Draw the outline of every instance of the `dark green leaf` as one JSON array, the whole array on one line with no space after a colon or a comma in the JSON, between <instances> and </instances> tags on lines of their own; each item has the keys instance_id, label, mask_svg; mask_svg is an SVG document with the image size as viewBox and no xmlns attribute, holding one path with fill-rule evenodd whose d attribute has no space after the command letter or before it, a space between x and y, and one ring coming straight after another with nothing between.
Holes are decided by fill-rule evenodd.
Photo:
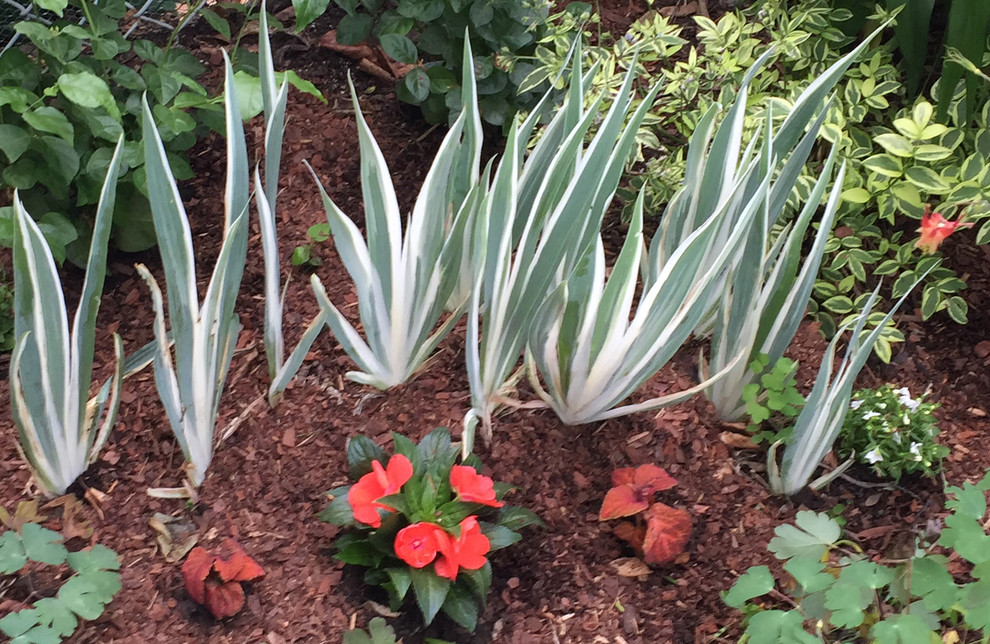
<instances>
[{"instance_id":1,"label":"dark green leaf","mask_svg":"<svg viewBox=\"0 0 990 644\"><path fill-rule=\"evenodd\" d=\"M383 466L387 465L389 459L385 453L376 443L366 436L362 435L356 435L348 440L346 448L348 465L351 478L355 481L368 473L372 471L371 461L379 461Z\"/></svg>"},{"instance_id":2,"label":"dark green leaf","mask_svg":"<svg viewBox=\"0 0 990 644\"><path fill-rule=\"evenodd\" d=\"M407 36L393 33L385 33L380 38L380 43L386 54L398 62L408 64L415 64L418 59L418 53L415 45Z\"/></svg>"},{"instance_id":3,"label":"dark green leaf","mask_svg":"<svg viewBox=\"0 0 990 644\"><path fill-rule=\"evenodd\" d=\"M432 566L422 569L410 569L413 590L419 607L423 616L425 625L429 625L444 604L451 585L449 580L439 577L432 570Z\"/></svg>"},{"instance_id":4,"label":"dark green leaf","mask_svg":"<svg viewBox=\"0 0 990 644\"><path fill-rule=\"evenodd\" d=\"M481 525L483 534L489 539L491 551L495 551L509 546L521 540L521 534L502 526L482 522Z\"/></svg>"},{"instance_id":5,"label":"dark green leaf","mask_svg":"<svg viewBox=\"0 0 990 644\"><path fill-rule=\"evenodd\" d=\"M323 511L318 514L318 518L322 521L337 525L345 526L354 525L353 511L345 493L334 498Z\"/></svg>"},{"instance_id":6,"label":"dark green leaf","mask_svg":"<svg viewBox=\"0 0 990 644\"><path fill-rule=\"evenodd\" d=\"M517 531L524 527L532 525L543 526L544 524L540 518L533 512L525 508L517 506L508 506L501 509L496 522L500 525L509 529Z\"/></svg>"},{"instance_id":7,"label":"dark green leaf","mask_svg":"<svg viewBox=\"0 0 990 644\"><path fill-rule=\"evenodd\" d=\"M35 129L44 132L50 133L60 137L71 145L73 142L74 134L74 130L72 125L62 112L53 107L43 106L36 109L24 112L22 116L27 123Z\"/></svg>"},{"instance_id":8,"label":"dark green leaf","mask_svg":"<svg viewBox=\"0 0 990 644\"><path fill-rule=\"evenodd\" d=\"M429 95L431 82L429 77L425 71L420 67L415 67L406 74L401 83L408 93L412 103L419 103L426 99Z\"/></svg>"},{"instance_id":9,"label":"dark green leaf","mask_svg":"<svg viewBox=\"0 0 990 644\"><path fill-rule=\"evenodd\" d=\"M351 45L360 43L366 40L370 34L373 23L371 16L361 14L357 15L348 15L341 18L337 30L337 39L340 44Z\"/></svg>"},{"instance_id":10,"label":"dark green leaf","mask_svg":"<svg viewBox=\"0 0 990 644\"><path fill-rule=\"evenodd\" d=\"M479 612L476 598L462 584L454 583L447 594L442 607L443 612L455 622L472 633L476 626Z\"/></svg>"},{"instance_id":11,"label":"dark green leaf","mask_svg":"<svg viewBox=\"0 0 990 644\"><path fill-rule=\"evenodd\" d=\"M14 163L28 148L31 141L31 137L29 133L23 129L14 125L4 124L0 124L0 149L7 158L8 163Z\"/></svg>"}]
</instances>

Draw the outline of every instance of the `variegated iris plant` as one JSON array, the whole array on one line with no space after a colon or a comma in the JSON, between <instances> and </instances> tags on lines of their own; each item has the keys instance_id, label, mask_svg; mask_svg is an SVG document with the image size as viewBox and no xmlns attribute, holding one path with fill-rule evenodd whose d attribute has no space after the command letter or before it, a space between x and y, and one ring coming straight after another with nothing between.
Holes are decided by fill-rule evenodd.
<instances>
[{"instance_id":1,"label":"variegated iris plant","mask_svg":"<svg viewBox=\"0 0 990 644\"><path fill-rule=\"evenodd\" d=\"M82 292L71 328L56 266L44 236L15 193L14 198L14 245L13 250L15 293L14 303L15 345L10 367L11 408L20 439L20 446L40 488L49 495L62 494L97 456L114 424L119 402L119 388L124 375L123 346L119 335L114 334L116 365L113 376L89 399L94 353L95 326L106 272L107 246L110 232L122 146L122 140L117 146L109 166L98 204Z\"/></svg>"},{"instance_id":2,"label":"variegated iris plant","mask_svg":"<svg viewBox=\"0 0 990 644\"><path fill-rule=\"evenodd\" d=\"M361 152L361 176L367 235L367 243L354 223L330 198L321 185L320 190L334 242L344 264L355 283L364 339L329 299L321 281L314 274L312 285L334 335L360 370L346 373L348 378L383 389L405 382L419 370L464 311L462 303L444 319L445 311L462 278L459 273L469 229L479 199L478 170L480 160L481 128L470 47L465 47L463 109L443 141L403 230L398 202L385 160L363 116L352 85Z\"/></svg>"},{"instance_id":3,"label":"variegated iris plant","mask_svg":"<svg viewBox=\"0 0 990 644\"><path fill-rule=\"evenodd\" d=\"M305 329L298 344L286 360L282 324L285 290L280 285L281 281L276 223L276 207L282 144L284 133L288 82L277 85L268 30L267 13L263 2L259 26L259 56L262 96L265 119L264 158L264 184L255 168L255 196L265 263L265 314L264 343L271 382L268 393L269 404L274 407L324 326L327 314L322 310Z\"/></svg>"},{"instance_id":4,"label":"variegated iris plant","mask_svg":"<svg viewBox=\"0 0 990 644\"><path fill-rule=\"evenodd\" d=\"M156 384L171 426L185 455L189 482L194 486L202 484L213 453L213 435L221 395L241 326L234 308L246 259L249 192L249 171L244 135L229 62L225 58L225 103L227 158L224 217L224 237L205 297L201 303L197 291L196 270L190 227L166 154L146 100L143 112L143 129L149 197L168 290L168 315L175 348L174 356L167 337L162 294L157 281L143 265L136 266L150 288L155 312L155 334L159 348L154 361Z\"/></svg>"}]
</instances>

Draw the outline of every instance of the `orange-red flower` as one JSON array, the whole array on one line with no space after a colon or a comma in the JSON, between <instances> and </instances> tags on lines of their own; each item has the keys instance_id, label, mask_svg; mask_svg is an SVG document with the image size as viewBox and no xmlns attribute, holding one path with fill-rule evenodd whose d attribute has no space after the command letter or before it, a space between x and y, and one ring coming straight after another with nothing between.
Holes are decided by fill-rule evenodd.
<instances>
[{"instance_id":1,"label":"orange-red flower","mask_svg":"<svg viewBox=\"0 0 990 644\"><path fill-rule=\"evenodd\" d=\"M476 516L469 516L459 524L460 536L455 538L446 533L437 533L441 542L439 546L440 557L436 560L435 571L437 575L454 581L460 569L475 570L482 568L487 560L485 556L490 550L490 541L482 532Z\"/></svg>"},{"instance_id":2,"label":"orange-red flower","mask_svg":"<svg viewBox=\"0 0 990 644\"><path fill-rule=\"evenodd\" d=\"M373 471L361 477L351 488L348 494L348 501L351 506L355 520L376 528L381 527L380 509L391 512L395 509L378 501L383 497L397 493L412 476L413 468L408 458L400 454L395 454L390 459L386 468L383 468L380 462L375 460L371 463Z\"/></svg>"},{"instance_id":3,"label":"orange-red flower","mask_svg":"<svg viewBox=\"0 0 990 644\"><path fill-rule=\"evenodd\" d=\"M448 540L445 532L438 525L430 523L417 523L408 526L399 531L395 537L394 548L397 556L413 568L423 568L435 559L441 544L446 544Z\"/></svg>"},{"instance_id":4,"label":"orange-red flower","mask_svg":"<svg viewBox=\"0 0 990 644\"><path fill-rule=\"evenodd\" d=\"M916 243L916 247L921 249L926 255L936 252L941 242L958 229L972 227L972 223L964 222L962 217L955 221L946 220L939 212L932 213L930 206L926 203L921 225L918 231L922 234Z\"/></svg>"},{"instance_id":5,"label":"orange-red flower","mask_svg":"<svg viewBox=\"0 0 990 644\"><path fill-rule=\"evenodd\" d=\"M462 466L456 465L451 468L450 477L450 483L453 489L457 494L458 500L471 503L477 503L498 508L505 504L497 500L492 479L477 473L475 469L469 466Z\"/></svg>"}]
</instances>

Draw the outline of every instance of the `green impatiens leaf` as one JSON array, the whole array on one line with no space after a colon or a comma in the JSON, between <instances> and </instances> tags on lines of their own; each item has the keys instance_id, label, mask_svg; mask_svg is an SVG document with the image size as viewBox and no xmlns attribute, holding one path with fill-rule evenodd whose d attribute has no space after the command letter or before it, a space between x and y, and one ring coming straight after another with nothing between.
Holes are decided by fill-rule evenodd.
<instances>
[{"instance_id":1,"label":"green impatiens leaf","mask_svg":"<svg viewBox=\"0 0 990 644\"><path fill-rule=\"evenodd\" d=\"M410 569L412 584L418 605L421 611L425 624L430 624L444 604L451 585L450 581L435 574L432 570L424 569Z\"/></svg>"},{"instance_id":2,"label":"green impatiens leaf","mask_svg":"<svg viewBox=\"0 0 990 644\"><path fill-rule=\"evenodd\" d=\"M33 523L27 523L22 527L21 539L25 553L30 560L53 565L58 565L64 562L68 553L62 542L62 538L60 534Z\"/></svg>"},{"instance_id":3,"label":"green impatiens leaf","mask_svg":"<svg viewBox=\"0 0 990 644\"><path fill-rule=\"evenodd\" d=\"M741 608L749 600L767 593L775 587L775 581L772 574L767 566L750 567L743 575L741 575L729 591L725 593L724 600L727 605L736 608Z\"/></svg>"},{"instance_id":4,"label":"green impatiens leaf","mask_svg":"<svg viewBox=\"0 0 990 644\"><path fill-rule=\"evenodd\" d=\"M463 584L456 583L451 585L442 607L443 612L455 622L469 631L474 631L479 614L479 607L469 590L465 588Z\"/></svg>"},{"instance_id":5,"label":"green impatiens leaf","mask_svg":"<svg viewBox=\"0 0 990 644\"><path fill-rule=\"evenodd\" d=\"M11 574L16 572L22 568L27 562L27 558L20 538L17 533L11 530L0 534L0 574Z\"/></svg>"},{"instance_id":6,"label":"green impatiens leaf","mask_svg":"<svg viewBox=\"0 0 990 644\"><path fill-rule=\"evenodd\" d=\"M770 541L768 549L780 559L788 559L792 557L807 557L815 559L820 559L829 547L839 539L841 534L841 529L837 522L826 514L809 511L801 511L796 514L796 527L788 524L777 527L775 531L776 537Z\"/></svg>"}]
</instances>

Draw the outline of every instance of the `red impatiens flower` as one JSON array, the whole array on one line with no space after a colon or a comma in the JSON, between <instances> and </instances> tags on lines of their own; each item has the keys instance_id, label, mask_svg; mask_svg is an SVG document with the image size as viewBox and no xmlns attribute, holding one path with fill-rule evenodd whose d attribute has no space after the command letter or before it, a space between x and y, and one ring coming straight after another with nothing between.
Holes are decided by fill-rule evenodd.
<instances>
[{"instance_id":1,"label":"red impatiens flower","mask_svg":"<svg viewBox=\"0 0 990 644\"><path fill-rule=\"evenodd\" d=\"M470 503L477 503L497 508L505 504L497 500L492 479L477 473L475 469L469 466L456 465L451 467L450 478L450 483L453 489L457 494L458 500Z\"/></svg>"},{"instance_id":2,"label":"red impatiens flower","mask_svg":"<svg viewBox=\"0 0 990 644\"><path fill-rule=\"evenodd\" d=\"M638 467L622 468L614 470L612 476L613 487L607 492L603 502L599 517L602 521L636 514L649 508L652 495L656 492L672 488L677 482L674 478L668 475L664 469L652 464L646 464Z\"/></svg>"},{"instance_id":3,"label":"red impatiens flower","mask_svg":"<svg viewBox=\"0 0 990 644\"><path fill-rule=\"evenodd\" d=\"M441 541L439 548L440 555L435 564L435 571L437 575L455 582L459 569L474 570L482 568L487 560L485 556L490 550L490 541L482 532L476 516L469 516L459 524L460 536L455 538L445 533L437 533Z\"/></svg>"},{"instance_id":4,"label":"red impatiens flower","mask_svg":"<svg viewBox=\"0 0 990 644\"><path fill-rule=\"evenodd\" d=\"M936 252L941 242L958 229L972 227L973 223L963 221L962 217L955 221L946 220L939 212L932 213L930 206L926 203L921 225L918 231L922 234L916 243L916 247L921 249L926 255Z\"/></svg>"},{"instance_id":5,"label":"red impatiens flower","mask_svg":"<svg viewBox=\"0 0 990 644\"><path fill-rule=\"evenodd\" d=\"M412 476L413 468L408 458L400 454L395 454L390 459L386 468L383 468L380 462L375 460L371 463L373 471L361 477L351 488L348 494L348 501L351 506L355 520L376 528L380 527L381 523L380 509L392 512L396 509L377 501L383 497L397 493Z\"/></svg>"},{"instance_id":6,"label":"red impatiens flower","mask_svg":"<svg viewBox=\"0 0 990 644\"><path fill-rule=\"evenodd\" d=\"M408 526L399 531L395 537L394 548L397 556L413 568L423 568L435 559L441 544L446 544L448 539L444 530L434 523L417 523Z\"/></svg>"}]
</instances>

